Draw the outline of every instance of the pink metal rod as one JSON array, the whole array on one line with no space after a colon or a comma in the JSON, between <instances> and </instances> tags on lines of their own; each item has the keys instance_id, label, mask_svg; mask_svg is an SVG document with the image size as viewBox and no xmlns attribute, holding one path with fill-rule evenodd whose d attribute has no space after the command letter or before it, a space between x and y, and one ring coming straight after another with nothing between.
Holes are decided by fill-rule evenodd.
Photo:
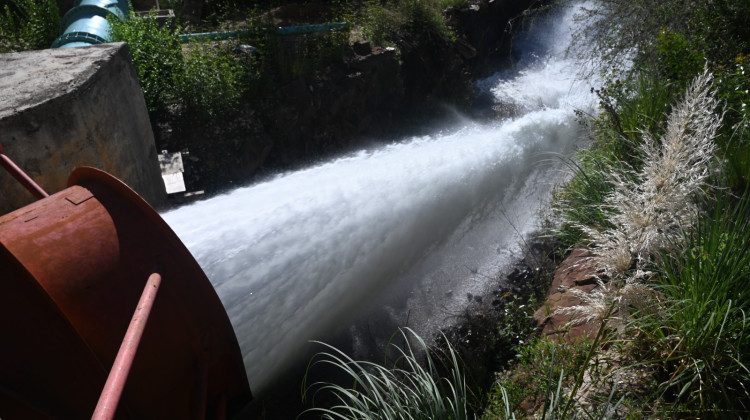
<instances>
[{"instance_id":1,"label":"pink metal rod","mask_svg":"<svg viewBox=\"0 0 750 420\"><path fill-rule=\"evenodd\" d=\"M21 169L8 157L2 153L2 146L0 143L0 166L2 166L28 190L35 198L40 199L50 196Z\"/></svg>"},{"instance_id":2,"label":"pink metal rod","mask_svg":"<svg viewBox=\"0 0 750 420\"><path fill-rule=\"evenodd\" d=\"M143 292L115 360L91 420L108 420L114 418L120 398L122 394L136 352L161 282L161 276L157 273L153 273L149 277Z\"/></svg>"}]
</instances>

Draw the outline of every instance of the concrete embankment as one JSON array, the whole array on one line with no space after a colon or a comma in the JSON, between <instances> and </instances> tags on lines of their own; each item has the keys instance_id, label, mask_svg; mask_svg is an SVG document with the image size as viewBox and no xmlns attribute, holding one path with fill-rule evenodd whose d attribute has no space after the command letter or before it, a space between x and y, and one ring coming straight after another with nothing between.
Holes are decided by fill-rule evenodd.
<instances>
[{"instance_id":1,"label":"concrete embankment","mask_svg":"<svg viewBox=\"0 0 750 420\"><path fill-rule=\"evenodd\" d=\"M107 171L122 180L154 206L159 206L166 198L149 118L142 92L126 44L114 43L73 49L52 49L0 55L0 140L4 147L4 153L10 157L50 194L65 189L68 176L76 167L91 166ZM6 173L0 170L0 215L32 202L34 198Z\"/></svg>"}]
</instances>

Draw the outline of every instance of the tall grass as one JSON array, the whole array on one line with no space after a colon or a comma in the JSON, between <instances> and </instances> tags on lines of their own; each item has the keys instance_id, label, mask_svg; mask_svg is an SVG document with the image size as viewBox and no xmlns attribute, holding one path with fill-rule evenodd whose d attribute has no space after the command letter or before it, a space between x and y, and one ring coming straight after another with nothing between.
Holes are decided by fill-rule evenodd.
<instances>
[{"instance_id":1,"label":"tall grass","mask_svg":"<svg viewBox=\"0 0 750 420\"><path fill-rule=\"evenodd\" d=\"M662 396L673 399L685 409L709 417L724 417L745 418L750 412L750 371L748 367L750 353L750 329L747 317L750 307L750 194L746 193L738 199L726 191L721 191L718 199L706 202L714 210L699 220L695 229L686 236L687 252L668 255L657 283L664 298L659 313L636 317L632 327L640 334L640 341L653 350L644 355L655 362L664 377L660 387Z\"/></svg>"},{"instance_id":2,"label":"tall grass","mask_svg":"<svg viewBox=\"0 0 750 420\"><path fill-rule=\"evenodd\" d=\"M565 161L573 175L564 187L557 190L553 199L554 213L562 221L556 235L566 250L578 244L584 236L581 226L597 227L601 229L613 227L608 218L612 208L606 202L614 187L610 174L627 168L639 169L643 162L643 154L640 150L643 140L643 132L657 137L664 132L663 120L671 108L676 86L649 75L642 75L634 80L626 82L614 81L596 92L600 100L601 114L597 117L581 115L588 122L594 140L590 147L579 151L574 159Z\"/></svg>"},{"instance_id":3,"label":"tall grass","mask_svg":"<svg viewBox=\"0 0 750 420\"><path fill-rule=\"evenodd\" d=\"M458 357L450 345L442 360L435 360L426 342L410 329L402 329L400 333L405 343L403 347L390 343L390 349L398 355L395 360L384 365L363 361L356 361L341 351L322 342L330 351L319 353L311 362L311 367L317 365L331 366L340 371L353 381L351 387L328 383L305 384L306 393L312 393L313 401L319 393L330 394L337 403L329 408L315 408L310 411L326 419L388 419L461 420L470 418L467 402L467 392L466 383ZM448 375L442 377L440 363L445 363ZM413 348L412 341L417 344Z\"/></svg>"},{"instance_id":4,"label":"tall grass","mask_svg":"<svg viewBox=\"0 0 750 420\"><path fill-rule=\"evenodd\" d=\"M648 270L654 260L665 250L677 251L683 232L689 230L697 218L699 210L695 201L702 196L716 147L714 139L721 122L721 116L715 113L718 103L711 88L712 75L706 71L690 85L681 101L675 105L668 116L664 133L657 138L648 130L641 130L641 142L634 156L638 161L634 164L619 162L617 166L603 163L590 172L586 172L592 165L581 169L573 184L591 203L578 199L587 206L582 208L595 216L588 219L580 218L587 212L574 209L562 211L564 215L576 217L566 222L582 232L593 255L590 259L597 271L609 280L624 281L627 287L617 284L621 291L636 294L632 298L622 295L616 297L630 303L644 297L644 291L639 282L649 275ZM605 303L598 305L590 304L571 308L569 312L583 316L595 307L607 307ZM608 193L596 192L597 186ZM604 201L597 205L599 198Z\"/></svg>"},{"instance_id":5,"label":"tall grass","mask_svg":"<svg viewBox=\"0 0 750 420\"><path fill-rule=\"evenodd\" d=\"M572 291L583 303L558 309L556 313L571 315L573 322L606 322L613 317L632 321L627 324L638 339L637 349L650 349L639 355L648 359L643 364L664 375L659 396L662 400L673 400L690 413L712 416L746 410L749 379L745 353L749 350L745 327L750 268L750 234L746 196L736 205L726 198L721 201L710 201L708 183L714 169L716 148L715 141L722 119L712 84L712 74L706 71L689 85L682 100L674 106L667 117L663 133L657 137L647 130L641 131L641 142L636 151L637 163L602 167L596 176L610 187L600 207L604 221L596 225L577 224L592 254L588 261L596 270L599 287L589 292ZM585 375L585 369L579 372L579 379ZM713 206L713 214L704 214Z\"/></svg>"},{"instance_id":6,"label":"tall grass","mask_svg":"<svg viewBox=\"0 0 750 420\"><path fill-rule=\"evenodd\" d=\"M559 344L547 338L536 339L524 348L519 356L518 365L511 373L497 379L493 391L494 395L481 419L486 420L502 419L507 420L514 420L518 417L525 418L524 412L534 411L534 418L540 418L544 420L563 419L608 419L623 414L618 411L625 398L624 394L617 389L618 378L604 378L597 366L600 362L600 356L596 355L597 341L607 335L603 327L594 342L583 340L567 344ZM589 393L589 398L583 398L579 392L584 381L583 373L587 374L589 383L597 380L601 393Z\"/></svg>"}]
</instances>

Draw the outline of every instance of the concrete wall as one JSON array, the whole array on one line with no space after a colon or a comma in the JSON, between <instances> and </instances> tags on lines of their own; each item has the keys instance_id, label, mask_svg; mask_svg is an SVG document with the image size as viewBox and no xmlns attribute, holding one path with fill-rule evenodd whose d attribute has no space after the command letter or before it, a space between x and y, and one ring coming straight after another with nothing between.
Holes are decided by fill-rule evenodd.
<instances>
[{"instance_id":1,"label":"concrete wall","mask_svg":"<svg viewBox=\"0 0 750 420\"><path fill-rule=\"evenodd\" d=\"M144 99L130 57L127 45L122 42L79 48L53 49L0 55L0 140L7 155L50 194L66 188L68 175L79 166L91 166L105 170L125 182L156 208L165 201L166 193L160 173L154 140ZM8 174L0 168L0 214L19 208L35 199Z\"/></svg>"}]
</instances>

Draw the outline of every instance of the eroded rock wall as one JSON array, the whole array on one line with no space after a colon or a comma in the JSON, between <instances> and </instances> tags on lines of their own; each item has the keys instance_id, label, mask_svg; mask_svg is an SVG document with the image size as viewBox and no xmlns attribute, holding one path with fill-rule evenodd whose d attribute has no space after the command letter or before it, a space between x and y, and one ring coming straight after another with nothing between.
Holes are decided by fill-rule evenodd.
<instances>
[{"instance_id":1,"label":"eroded rock wall","mask_svg":"<svg viewBox=\"0 0 750 420\"><path fill-rule=\"evenodd\" d=\"M510 62L511 40L514 30L519 28L524 11L537 4L540 0L481 0L469 2L461 8L448 8L445 13L457 36L453 39L431 30L404 33L395 43L396 49L373 46L365 42L355 43L348 48L342 61L330 64L311 77L281 80L278 89L263 97L252 97L229 122L218 125L205 125L193 120L175 121L155 127L158 147L174 151L187 149L191 152L186 165L185 177L188 190L203 190L210 193L247 183L267 173L312 163L393 135L399 130L428 121L437 121L455 108L470 109L473 100L470 79L499 69L498 61ZM310 6L297 4L277 9L274 18L286 24L310 23L298 20Z\"/></svg>"},{"instance_id":2,"label":"eroded rock wall","mask_svg":"<svg viewBox=\"0 0 750 420\"><path fill-rule=\"evenodd\" d=\"M50 194L66 188L69 174L78 166L91 166L105 170L122 180L154 206L158 206L165 200L166 195L159 168L154 140L144 98L125 43L114 43L88 47L44 50L0 55L0 140L7 155ZM7 173L0 169L0 214L19 208L35 199Z\"/></svg>"}]
</instances>

